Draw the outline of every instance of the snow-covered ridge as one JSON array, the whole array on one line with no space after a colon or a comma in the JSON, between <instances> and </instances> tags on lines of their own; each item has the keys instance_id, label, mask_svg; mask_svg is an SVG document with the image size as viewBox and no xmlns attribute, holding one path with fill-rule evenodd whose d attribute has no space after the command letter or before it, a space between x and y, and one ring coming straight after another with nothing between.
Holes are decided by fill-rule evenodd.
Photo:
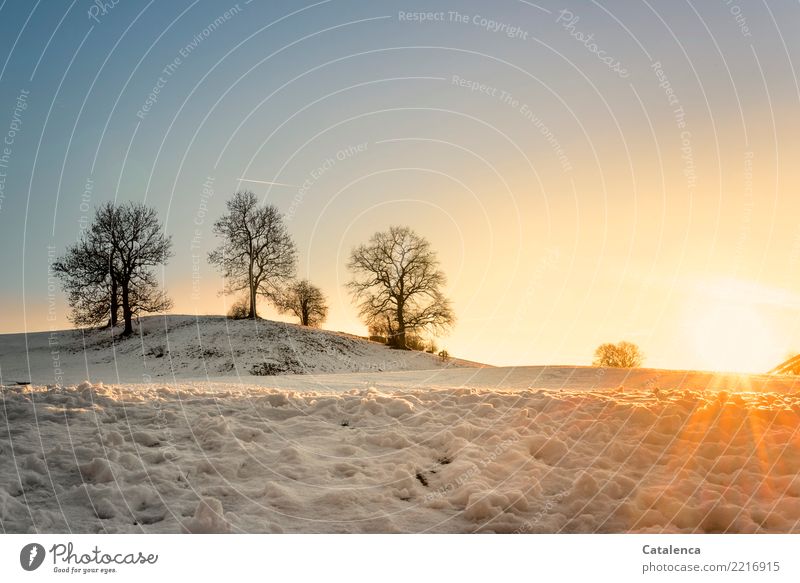
<instances>
[{"instance_id":1,"label":"snow-covered ridge","mask_svg":"<svg viewBox=\"0 0 800 583\"><path fill-rule=\"evenodd\" d=\"M3 387L0 416L0 460L0 523L6 532L629 532L799 532L800 524L800 394L788 378L782 391L727 391L717 387L673 388L686 375L660 370L659 381L630 388L569 388L570 378L607 378L599 370L526 368L262 378L262 386L216 382L134 385L82 384L70 387ZM538 382L557 388L535 388Z\"/></svg>"},{"instance_id":2,"label":"snow-covered ridge","mask_svg":"<svg viewBox=\"0 0 800 583\"><path fill-rule=\"evenodd\" d=\"M220 316L176 316L155 316L143 318L135 336L124 338L113 338L109 330L74 330L0 335L0 370L3 382L30 381L41 384L78 383L86 379L108 382L145 382L159 378L178 379L216 377L250 377L254 375L310 374L371 371L418 370L480 365L452 358L445 362L437 356L418 352L393 350L385 346L352 335L266 320L230 320Z\"/></svg>"}]
</instances>

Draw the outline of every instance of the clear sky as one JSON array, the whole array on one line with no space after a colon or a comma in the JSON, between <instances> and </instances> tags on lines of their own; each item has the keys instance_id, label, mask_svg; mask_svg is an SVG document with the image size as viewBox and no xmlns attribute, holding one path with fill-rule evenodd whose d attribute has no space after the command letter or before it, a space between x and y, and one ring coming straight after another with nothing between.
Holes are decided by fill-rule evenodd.
<instances>
[{"instance_id":1,"label":"clear sky","mask_svg":"<svg viewBox=\"0 0 800 583\"><path fill-rule=\"evenodd\" d=\"M390 224L407 224L428 238L438 251L460 322L440 344L456 355L496 364L589 363L598 343L626 339L640 344L651 367L764 370L800 347L800 204L798 198L800 7L797 2L603 1L315 2L133 1L114 2L1 0L0 9L0 181L0 333L68 326L63 295L47 283L49 245L58 253L76 238L95 205L110 199L145 201L159 208L176 253L161 275L179 313L223 313L231 299L220 296L221 281L204 256L216 243L210 227L232 192L246 186L284 211L300 251L299 272L324 288L332 304L327 328L364 333L344 286L349 249Z\"/></svg>"}]
</instances>

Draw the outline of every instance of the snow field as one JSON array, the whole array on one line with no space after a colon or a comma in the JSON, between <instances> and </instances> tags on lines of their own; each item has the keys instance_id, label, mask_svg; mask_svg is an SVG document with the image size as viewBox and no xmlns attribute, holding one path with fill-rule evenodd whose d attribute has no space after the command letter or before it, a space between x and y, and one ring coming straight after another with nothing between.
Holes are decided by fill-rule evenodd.
<instances>
[{"instance_id":1,"label":"snow field","mask_svg":"<svg viewBox=\"0 0 800 583\"><path fill-rule=\"evenodd\" d=\"M402 389L403 374L416 386L419 373L396 373L390 392L376 385L338 392L285 389L218 383L183 382L173 385L109 385L84 383L70 387L3 387L0 414L0 523L7 532L800 532L800 392L734 392L687 389L498 389L436 386L428 389Z\"/></svg>"}]
</instances>

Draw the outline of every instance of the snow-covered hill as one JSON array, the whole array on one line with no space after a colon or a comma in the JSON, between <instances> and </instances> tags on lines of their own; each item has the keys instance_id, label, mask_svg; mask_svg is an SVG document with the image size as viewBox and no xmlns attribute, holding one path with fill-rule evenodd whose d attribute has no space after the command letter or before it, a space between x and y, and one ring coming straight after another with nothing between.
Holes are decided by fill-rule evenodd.
<instances>
[{"instance_id":1,"label":"snow-covered hill","mask_svg":"<svg viewBox=\"0 0 800 583\"><path fill-rule=\"evenodd\" d=\"M35 384L75 384L87 379L105 382L147 382L152 379L193 379L213 377L244 378L269 375L414 370L421 370L479 365L456 359L443 360L437 356L419 352L394 350L355 336L266 320L230 320L220 316L169 316L143 318L135 336L127 338L113 338L109 330L43 332L0 335L0 372L3 382L31 381Z\"/></svg>"}]
</instances>

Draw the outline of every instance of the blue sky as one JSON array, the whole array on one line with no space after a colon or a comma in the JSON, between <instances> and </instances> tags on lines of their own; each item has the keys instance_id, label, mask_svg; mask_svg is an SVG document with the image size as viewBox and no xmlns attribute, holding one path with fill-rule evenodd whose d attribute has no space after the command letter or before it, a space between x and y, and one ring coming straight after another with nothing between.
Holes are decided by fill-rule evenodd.
<instances>
[{"instance_id":1,"label":"blue sky","mask_svg":"<svg viewBox=\"0 0 800 583\"><path fill-rule=\"evenodd\" d=\"M796 76L800 6L791 2L450 2L139 2L123 0L102 10L92 1L39 2L6 0L0 3L0 138L13 131L0 206L0 332L66 327L67 308L58 292L48 308L48 245L60 251L78 236L85 217L103 200L144 200L158 208L174 241L175 255L161 276L180 313L223 313L230 299L219 296L221 282L204 257L215 244L211 226L231 192L246 185L285 212L301 253L299 272L323 286L331 301L330 329L363 332L344 288L347 252L377 229L406 223L433 241L448 276L460 324L442 343L454 354L496 363L588 362L598 342L626 338L640 343L654 366L709 367L722 357L706 347L736 334L764 339L769 348L747 365L755 367L800 347L794 298L800 267L796 156L800 98ZM720 294L756 285L743 310L747 319L704 320ZM422 22L407 14L431 12Z\"/></svg>"}]
</instances>

